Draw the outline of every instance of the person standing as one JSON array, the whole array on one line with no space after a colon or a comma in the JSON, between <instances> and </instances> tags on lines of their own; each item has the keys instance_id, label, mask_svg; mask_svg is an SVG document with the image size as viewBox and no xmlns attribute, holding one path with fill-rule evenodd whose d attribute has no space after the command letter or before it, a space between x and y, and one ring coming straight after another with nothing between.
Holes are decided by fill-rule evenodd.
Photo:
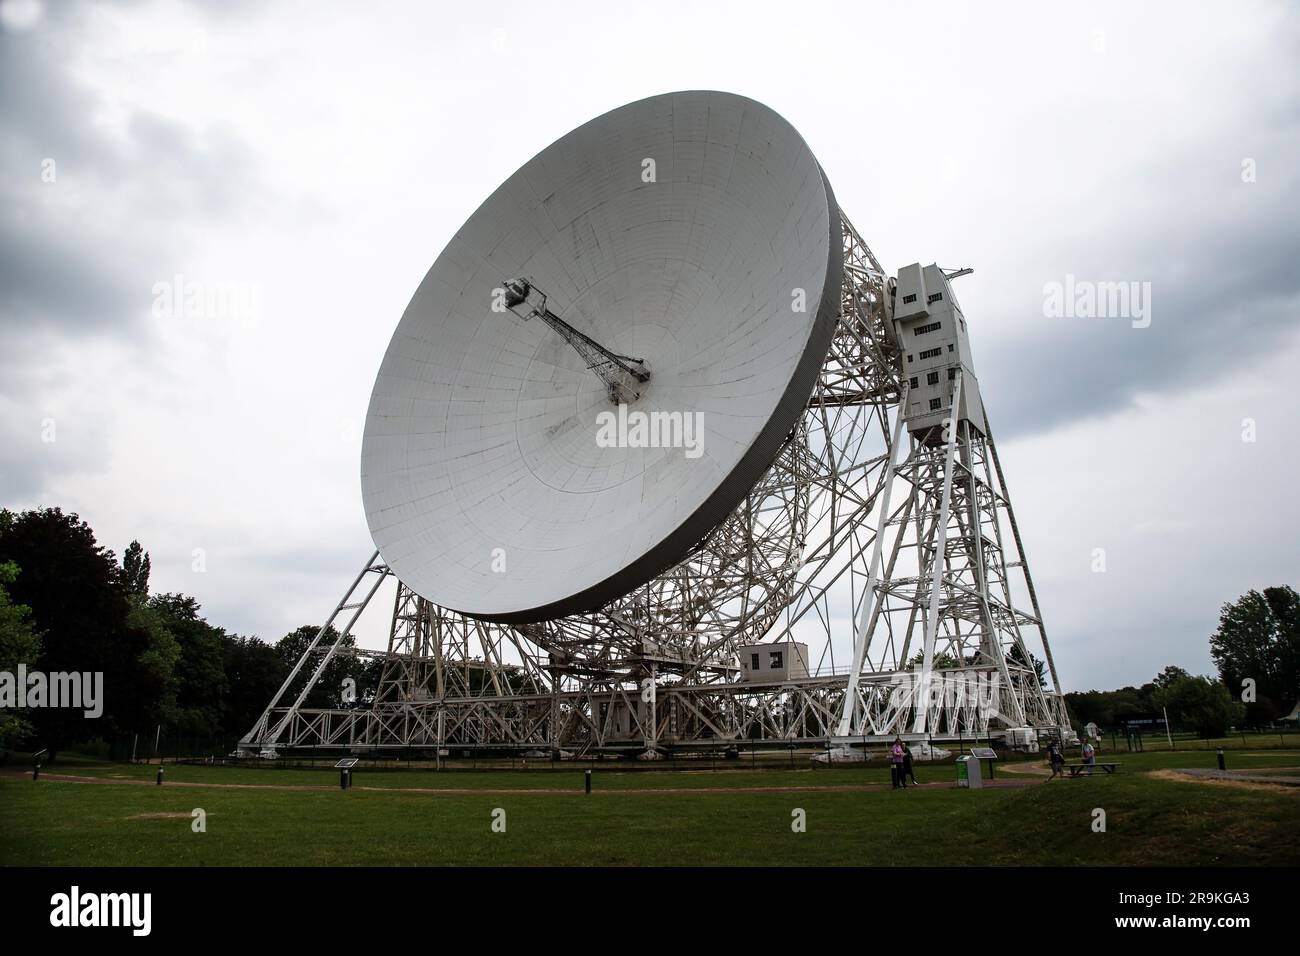
<instances>
[{"instance_id":1,"label":"person standing","mask_svg":"<svg viewBox=\"0 0 1300 956\"><path fill-rule=\"evenodd\" d=\"M913 755L908 744L903 741L903 757L902 772L904 776L904 786L907 778L910 778L914 786L918 785L914 774Z\"/></svg>"},{"instance_id":2,"label":"person standing","mask_svg":"<svg viewBox=\"0 0 1300 956\"><path fill-rule=\"evenodd\" d=\"M901 738L897 737L890 748L891 776L894 790L900 788L906 789L906 785L903 774L904 756L904 750Z\"/></svg>"},{"instance_id":3,"label":"person standing","mask_svg":"<svg viewBox=\"0 0 1300 956\"><path fill-rule=\"evenodd\" d=\"M1087 765L1095 765L1095 749L1091 741L1085 738L1085 741L1082 750L1083 763Z\"/></svg>"}]
</instances>

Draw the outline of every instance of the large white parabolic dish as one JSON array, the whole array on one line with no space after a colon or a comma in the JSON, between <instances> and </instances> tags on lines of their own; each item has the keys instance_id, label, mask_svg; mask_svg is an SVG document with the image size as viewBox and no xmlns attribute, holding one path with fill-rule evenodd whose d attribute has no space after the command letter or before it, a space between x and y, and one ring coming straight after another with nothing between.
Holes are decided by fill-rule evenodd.
<instances>
[{"instance_id":1,"label":"large white parabolic dish","mask_svg":"<svg viewBox=\"0 0 1300 956\"><path fill-rule=\"evenodd\" d=\"M407 307L381 365L369 404L362 449L362 493L368 524L384 560L408 587L438 605L476 617L513 623L551 619L596 608L644 583L679 560L739 503L773 460L806 404L825 357L840 306L841 228L834 197L813 154L793 127L763 104L728 93L696 91L655 96L610 111L567 134L524 165L488 198L439 255ZM598 414L616 410L604 386L573 347L539 319L492 311L494 292L518 275L531 278L557 316L617 354L643 359L652 376L628 412L701 413L702 451L694 458L682 448L600 447Z\"/></svg>"}]
</instances>

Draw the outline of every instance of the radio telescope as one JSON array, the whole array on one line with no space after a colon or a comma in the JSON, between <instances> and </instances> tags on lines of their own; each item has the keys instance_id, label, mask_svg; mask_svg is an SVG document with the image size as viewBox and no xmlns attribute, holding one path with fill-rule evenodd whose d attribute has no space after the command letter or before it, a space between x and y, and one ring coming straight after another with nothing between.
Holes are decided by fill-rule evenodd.
<instances>
[{"instance_id":1,"label":"radio telescope","mask_svg":"<svg viewBox=\"0 0 1300 956\"><path fill-rule=\"evenodd\" d=\"M366 421L362 454L362 497L376 546L402 582L434 603L483 619L513 622L541 621L597 609L676 563L739 503L772 462L806 405L839 313L840 222L833 198L814 157L792 127L774 113L739 97L713 94L698 111L687 96L655 97L604 114L559 139L503 183L450 241L414 294L380 368ZM680 448L600 447L597 417L620 406L653 422L702 425L698 455L689 458Z\"/></svg>"},{"instance_id":2,"label":"radio telescope","mask_svg":"<svg viewBox=\"0 0 1300 956\"><path fill-rule=\"evenodd\" d=\"M938 739L1000 734L1017 747L1068 727L1056 671L974 371L966 321L943 269L912 264L891 279L839 208L822 169L796 129L763 104L730 93L693 91L656 96L615 109L562 136L507 179L458 230L417 287L380 366L367 415L361 459L363 505L377 548L243 746L364 750L442 748L658 753L733 745L861 743L900 733ZM368 706L309 709L303 703L384 581L397 583L383 674Z\"/></svg>"}]
</instances>

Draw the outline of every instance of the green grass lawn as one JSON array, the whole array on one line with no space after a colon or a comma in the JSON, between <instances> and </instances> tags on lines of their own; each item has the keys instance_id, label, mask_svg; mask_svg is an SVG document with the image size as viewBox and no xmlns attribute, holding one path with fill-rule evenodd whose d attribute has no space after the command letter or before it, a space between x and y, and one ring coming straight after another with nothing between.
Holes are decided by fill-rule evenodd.
<instances>
[{"instance_id":1,"label":"green grass lawn","mask_svg":"<svg viewBox=\"0 0 1300 956\"><path fill-rule=\"evenodd\" d=\"M656 789L859 786L888 784L888 766L881 762L866 768L731 770L628 771L613 765L597 766L592 774L595 790ZM583 790L585 765L561 764L556 770L546 766L527 771L457 769L445 771L361 767L354 772L353 784L358 788L420 788L466 790L552 790L577 792ZM338 788L339 772L334 769L278 769L252 766L228 767L176 764L164 764L166 782L252 784ZM110 779L155 780L158 764L142 765L84 765L44 767L43 774L68 774ZM952 764L917 767L917 778L924 782L952 781L956 775Z\"/></svg>"},{"instance_id":2,"label":"green grass lawn","mask_svg":"<svg viewBox=\"0 0 1300 956\"><path fill-rule=\"evenodd\" d=\"M1293 865L1300 861L1300 793L1158 779L1140 771L1178 766L1214 766L1214 754L1147 754L1120 755L1122 775L1048 782L1031 777L1032 787L969 792L932 786L919 789L761 793L742 788L882 784L888 779L884 767L716 772L622 772L598 767L593 796L581 795L581 767L556 773L362 772L352 792L338 792L336 771L166 766L167 781L331 787L325 791L82 784L8 777L0 779L0 863L42 865L170 864L189 865L509 864L621 865L802 864ZM157 766L75 764L47 768L50 772L152 778ZM1297 766L1300 754L1232 754L1229 766ZM955 771L949 764L918 768L921 781L949 782ZM207 811L207 833L191 832L191 809ZM486 794L483 789L555 789L569 792ZM455 788L463 794L402 792L403 787ZM1094 807L1106 810L1106 833L1093 832ZM791 832L792 811L806 812L807 831ZM506 833L492 832L493 810L506 811ZM614 792L668 789L700 792Z\"/></svg>"},{"instance_id":3,"label":"green grass lawn","mask_svg":"<svg viewBox=\"0 0 1300 956\"><path fill-rule=\"evenodd\" d=\"M684 788L816 786L888 784L888 764L880 757L859 766L810 769L806 754L793 771L780 766L754 770L742 760L735 769L711 771L706 760L699 769L625 769L627 764L613 762L596 764L592 774L596 789L677 789ZM359 787L458 789L534 789L581 790L586 764L536 761L530 770L471 770L467 765L449 771L407 770L398 765L374 766L363 765L355 771L354 784ZM163 769L166 782L227 783L338 787L338 771L324 766L316 769L278 768L256 764L233 767L165 763ZM1188 750L1179 752L1101 753L1098 760L1119 762L1122 773L1175 768L1217 767L1215 751ZM58 763L44 767L46 773L125 779L154 780L158 764L115 764L60 757ZM1235 770L1300 767L1300 749L1229 750L1226 765ZM956 776L951 760L933 765L918 763L916 773L921 782L951 782ZM1020 765L1046 764L1044 755L1001 762L1003 777L1021 779L1013 770ZM11 768L29 768L30 760L13 760Z\"/></svg>"}]
</instances>

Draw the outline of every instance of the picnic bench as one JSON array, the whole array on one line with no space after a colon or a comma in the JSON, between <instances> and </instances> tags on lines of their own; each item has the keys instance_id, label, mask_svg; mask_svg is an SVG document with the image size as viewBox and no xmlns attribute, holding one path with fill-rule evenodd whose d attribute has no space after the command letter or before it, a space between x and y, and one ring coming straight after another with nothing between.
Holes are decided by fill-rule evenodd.
<instances>
[{"instance_id":1,"label":"picnic bench","mask_svg":"<svg viewBox=\"0 0 1300 956\"><path fill-rule=\"evenodd\" d=\"M1103 770L1106 774L1113 774L1119 763L1111 762L1107 762L1085 763L1079 762L1077 763L1067 763L1063 764L1063 769L1068 770L1071 777L1076 777L1085 772L1090 775L1099 768Z\"/></svg>"}]
</instances>

